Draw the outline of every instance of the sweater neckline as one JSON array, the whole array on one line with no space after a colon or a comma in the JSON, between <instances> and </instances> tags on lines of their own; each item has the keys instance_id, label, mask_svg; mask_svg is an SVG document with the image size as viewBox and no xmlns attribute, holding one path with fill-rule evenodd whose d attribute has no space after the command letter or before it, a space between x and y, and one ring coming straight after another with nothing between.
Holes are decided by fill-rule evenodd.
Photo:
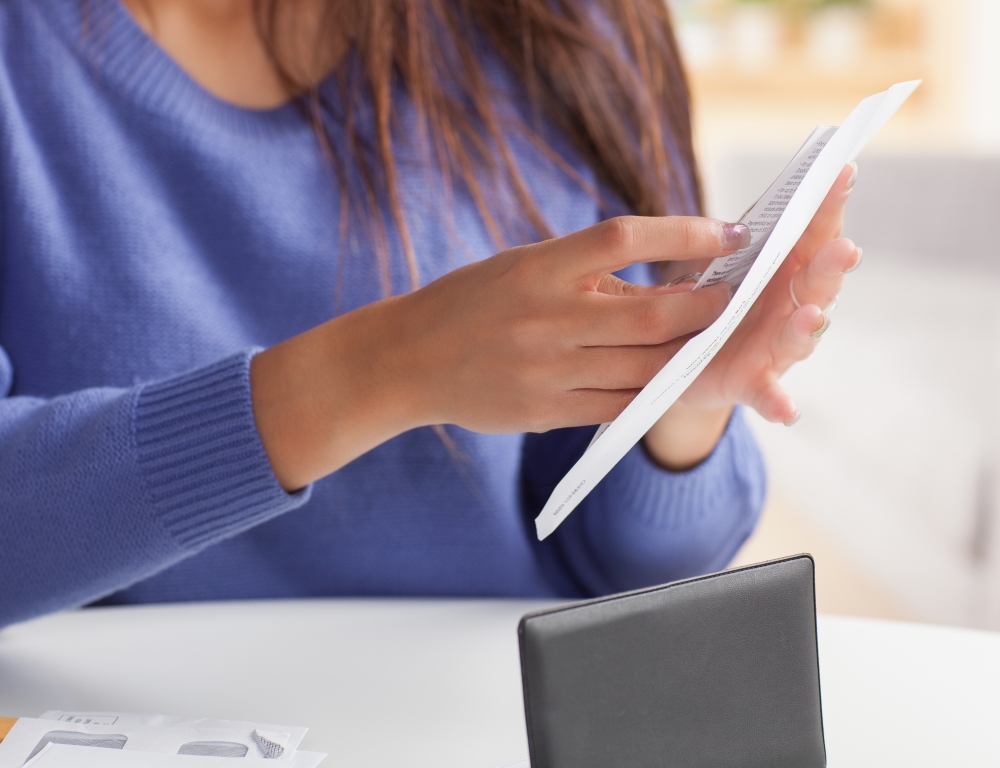
<instances>
[{"instance_id":1,"label":"sweater neckline","mask_svg":"<svg viewBox=\"0 0 1000 768\"><path fill-rule=\"evenodd\" d=\"M225 130L264 137L309 127L296 98L276 107L261 109L238 106L211 93L189 75L141 26L120 0L28 0L28 4L43 10L49 23L60 32L64 40L81 59L83 65L95 70L107 85L150 110L203 125L208 121Z\"/></svg>"}]
</instances>

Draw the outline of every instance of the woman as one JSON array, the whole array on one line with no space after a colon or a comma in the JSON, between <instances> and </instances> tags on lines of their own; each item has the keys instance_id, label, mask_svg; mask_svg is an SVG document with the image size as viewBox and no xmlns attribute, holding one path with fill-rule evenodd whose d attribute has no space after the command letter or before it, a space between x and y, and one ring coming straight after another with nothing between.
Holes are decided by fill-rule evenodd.
<instances>
[{"instance_id":1,"label":"woman","mask_svg":"<svg viewBox=\"0 0 1000 768\"><path fill-rule=\"evenodd\" d=\"M770 420L791 423L798 415L776 377L808 354L829 322L823 311L861 254L838 234L854 171L847 169L773 283L715 361L549 541L533 541L531 520L599 423L613 418L692 333L709 325L729 299L725 285L695 292L680 276L747 243L746 228L701 218L684 82L663 0L296 0L12 0L0 6L3 242L0 303L0 501L5 533L0 546L0 625L82 604L349 594L592 595L722 568L752 529L763 498L760 457L734 405L748 403Z\"/></svg>"}]
</instances>

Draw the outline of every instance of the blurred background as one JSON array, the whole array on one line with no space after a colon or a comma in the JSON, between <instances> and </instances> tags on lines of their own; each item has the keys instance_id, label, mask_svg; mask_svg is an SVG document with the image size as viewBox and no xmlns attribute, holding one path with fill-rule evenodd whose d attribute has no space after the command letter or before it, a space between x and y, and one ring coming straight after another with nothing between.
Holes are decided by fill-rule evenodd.
<instances>
[{"instance_id":1,"label":"blurred background","mask_svg":"<svg viewBox=\"0 0 1000 768\"><path fill-rule=\"evenodd\" d=\"M769 501L760 528L736 558L742 563L808 550L816 556L820 611L1000 629L1000 289L1000 0L671 0L692 84L696 131L709 215L735 221L766 188L817 123L838 124L860 99L902 80L923 78L924 84L859 159L859 179L848 210L846 231L865 251L863 268L849 276L829 331L812 359L784 379L803 415L793 430L752 419L772 475Z\"/></svg>"}]
</instances>

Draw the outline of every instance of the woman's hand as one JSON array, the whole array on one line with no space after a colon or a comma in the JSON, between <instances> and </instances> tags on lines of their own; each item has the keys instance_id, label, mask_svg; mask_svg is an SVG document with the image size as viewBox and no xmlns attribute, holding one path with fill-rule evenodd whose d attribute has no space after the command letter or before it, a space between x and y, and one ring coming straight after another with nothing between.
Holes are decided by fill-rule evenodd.
<instances>
[{"instance_id":1,"label":"woman's hand","mask_svg":"<svg viewBox=\"0 0 1000 768\"><path fill-rule=\"evenodd\" d=\"M749 231L743 226L694 217L615 218L568 236L510 250L454 271L412 294L385 299L339 317L261 353L252 362L251 377L254 411L262 441L278 478L285 488L296 489L333 471L391 437L418 426L450 423L481 432L537 431L613 420L690 336L713 323L731 297L726 284L691 293L689 287L642 287L624 283L610 273L640 261L711 259L748 245Z\"/></svg>"},{"instance_id":2,"label":"woman's hand","mask_svg":"<svg viewBox=\"0 0 1000 768\"><path fill-rule=\"evenodd\" d=\"M798 413L791 399L777 381L792 364L809 356L831 322L825 311L840 291L843 275L857 266L861 253L850 240L839 239L842 230L844 209L856 177L856 168L848 165L842 173L801 238L726 344L670 411L646 436L647 449L663 464L676 469L691 466L707 456L717 441L735 404L748 404L771 422L795 423ZM790 282L800 306L795 306L789 286Z\"/></svg>"}]
</instances>

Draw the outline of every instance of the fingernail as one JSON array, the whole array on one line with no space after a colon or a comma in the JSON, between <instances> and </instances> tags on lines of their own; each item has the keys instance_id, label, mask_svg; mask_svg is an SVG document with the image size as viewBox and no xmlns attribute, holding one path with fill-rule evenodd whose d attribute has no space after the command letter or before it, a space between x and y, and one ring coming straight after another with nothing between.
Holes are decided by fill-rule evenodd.
<instances>
[{"instance_id":1,"label":"fingernail","mask_svg":"<svg viewBox=\"0 0 1000 768\"><path fill-rule=\"evenodd\" d=\"M810 334L811 337L818 339L828 330L832 322L832 318L830 314L824 312L822 316L823 317L823 321L821 325L817 330Z\"/></svg>"},{"instance_id":2,"label":"fingernail","mask_svg":"<svg viewBox=\"0 0 1000 768\"><path fill-rule=\"evenodd\" d=\"M859 247L856 248L857 254L857 258L855 263L850 267L844 270L844 274L850 273L858 269L862 262L863 256L863 249Z\"/></svg>"},{"instance_id":3,"label":"fingernail","mask_svg":"<svg viewBox=\"0 0 1000 768\"><path fill-rule=\"evenodd\" d=\"M852 161L848 164L852 167L853 171L850 177L847 182L846 187L846 191L851 191L855 185L857 179L858 171L858 167L856 161Z\"/></svg>"},{"instance_id":4,"label":"fingernail","mask_svg":"<svg viewBox=\"0 0 1000 768\"><path fill-rule=\"evenodd\" d=\"M702 274L701 272L696 272L683 275L672 280L665 285L668 287L674 287L686 282L696 282L701 278Z\"/></svg>"},{"instance_id":5,"label":"fingernail","mask_svg":"<svg viewBox=\"0 0 1000 768\"><path fill-rule=\"evenodd\" d=\"M728 223L723 225L722 230L722 248L725 250L739 250L748 247L751 241L751 234L749 229L746 225L738 223L734 224Z\"/></svg>"},{"instance_id":6,"label":"fingernail","mask_svg":"<svg viewBox=\"0 0 1000 768\"><path fill-rule=\"evenodd\" d=\"M784 422L784 426L791 427L795 425L799 420L801 416L801 412L797 409L789 421Z\"/></svg>"},{"instance_id":7,"label":"fingernail","mask_svg":"<svg viewBox=\"0 0 1000 768\"><path fill-rule=\"evenodd\" d=\"M732 300L737 290L737 286L734 285L728 282L726 282L729 294L729 299Z\"/></svg>"}]
</instances>

